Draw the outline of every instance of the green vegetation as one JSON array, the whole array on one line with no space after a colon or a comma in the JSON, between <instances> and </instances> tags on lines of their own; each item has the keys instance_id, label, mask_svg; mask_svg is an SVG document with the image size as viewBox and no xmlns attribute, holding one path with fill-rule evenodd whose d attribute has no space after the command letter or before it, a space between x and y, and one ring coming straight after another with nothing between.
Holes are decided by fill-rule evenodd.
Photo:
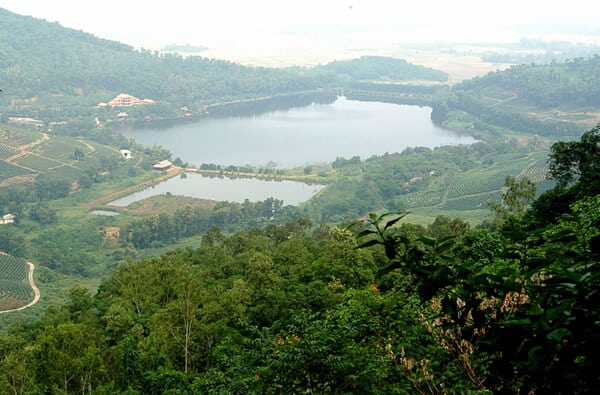
<instances>
[{"instance_id":1,"label":"green vegetation","mask_svg":"<svg viewBox=\"0 0 600 395\"><path fill-rule=\"evenodd\" d=\"M135 51L130 47L0 10L0 68L2 116L0 120L0 205L2 212L16 214L16 224L0 226L0 257L0 304L7 307L31 300L23 257L35 262L42 301L30 309L0 318L0 391L4 393L492 393L592 393L600 383L597 369L600 243L599 128L591 126L598 113L599 57L544 65L519 66L453 86L388 83L426 78L445 81L444 75L394 59L367 57L311 69L251 68L217 60ZM201 202L166 196L118 210L116 218L90 215L112 199L156 182L163 175L149 170L155 161L173 158L163 147L142 147L110 129L118 109L94 107L122 92L157 99L157 104L127 109L133 119L177 118L184 110L195 114L255 113L259 101L265 109L283 109L299 102L330 101L341 88L352 98L433 106L432 120L481 139L474 145L430 149L417 147L369 158L338 158L331 164L288 170L202 164L204 170L327 181L328 187L302 207L284 207L275 198L255 203ZM7 115L39 117L52 130L47 133L10 126ZM119 158L122 147L135 152L131 161ZM554 142L574 134L577 141Z\"/></svg>"},{"instance_id":2,"label":"green vegetation","mask_svg":"<svg viewBox=\"0 0 600 395\"><path fill-rule=\"evenodd\" d=\"M321 67L322 69L334 71L338 74L350 77L356 80L415 80L438 81L447 81L448 77L447 73L422 66L411 64L404 60L378 56L363 56L359 59L334 61Z\"/></svg>"},{"instance_id":3,"label":"green vegetation","mask_svg":"<svg viewBox=\"0 0 600 395\"><path fill-rule=\"evenodd\" d=\"M28 282L28 267L26 263L23 259L4 254L0 254L0 311L21 307L31 300L33 296L33 291Z\"/></svg>"},{"instance_id":4,"label":"green vegetation","mask_svg":"<svg viewBox=\"0 0 600 395\"><path fill-rule=\"evenodd\" d=\"M599 158L596 144L600 127L586 132L580 141L553 144L549 167L560 183L535 201L531 181L508 177L493 227L471 228L467 222L440 216L428 227L406 223L406 213L376 213L343 227L313 226L305 218L224 235L216 225L205 233L199 248L178 249L155 258L122 262L93 294L82 286L72 287L65 306L48 308L40 320L13 326L0 340L0 384L5 392L21 389L33 393L72 393L84 390L102 393L453 393L591 393L600 383L597 348L600 344L598 327L600 272L600 191L597 184L588 184L590 177L597 177ZM577 196L566 208L552 205L557 215L551 219L535 207L550 202L543 196Z\"/></svg>"},{"instance_id":5,"label":"green vegetation","mask_svg":"<svg viewBox=\"0 0 600 395\"><path fill-rule=\"evenodd\" d=\"M338 88L348 80L348 73L358 72L356 79L372 79L391 78L395 80L446 80L446 73L411 64L403 60L379 57L365 57L352 62L348 67L342 62L314 68L293 67L284 69L244 66L230 62L193 56L184 58L177 54L135 50L127 45L97 38L89 34L0 10L0 21L4 33L0 38L1 58L5 60L0 65L0 78L3 82L3 92L0 102L8 108L8 114L40 119L57 132L78 133L93 126L97 119L104 122L116 119L120 109L94 107L100 102L107 102L123 91L139 98L155 99L155 104L126 108L130 119L171 119L183 117L186 113L201 117L208 111L215 112L213 104L226 103L231 106L251 99L294 94L326 88Z\"/></svg>"},{"instance_id":6,"label":"green vegetation","mask_svg":"<svg viewBox=\"0 0 600 395\"><path fill-rule=\"evenodd\" d=\"M17 150L13 148L7 146L3 144L0 144L0 157L1 159L5 159L11 156L17 152Z\"/></svg>"},{"instance_id":7,"label":"green vegetation","mask_svg":"<svg viewBox=\"0 0 600 395\"><path fill-rule=\"evenodd\" d=\"M42 133L13 126L9 125L3 125L0 131L0 142L3 146L7 146L16 149L20 147L25 146L39 140L44 137Z\"/></svg>"},{"instance_id":8,"label":"green vegetation","mask_svg":"<svg viewBox=\"0 0 600 395\"><path fill-rule=\"evenodd\" d=\"M15 177L24 175L32 173L28 170L24 169L20 167L15 166L1 160L0 165L0 180L4 180Z\"/></svg>"},{"instance_id":9,"label":"green vegetation","mask_svg":"<svg viewBox=\"0 0 600 395\"><path fill-rule=\"evenodd\" d=\"M364 161L339 158L333 164L336 176L331 184L303 207L304 213L315 221L333 222L361 216L374 208L385 208L389 210L409 210L415 214L431 216L431 220L440 213L444 213L448 210L461 210L460 216L481 222L489 213L485 206L489 200L500 200L506 176L527 176L539 186L538 190L542 192L553 185L540 175L546 175L545 152L531 146L524 146L515 140L500 143L478 143L467 146L431 148L409 148L400 153L372 157Z\"/></svg>"},{"instance_id":10,"label":"green vegetation","mask_svg":"<svg viewBox=\"0 0 600 395\"><path fill-rule=\"evenodd\" d=\"M456 112L465 112L473 118L464 127L480 130L494 131L494 126L532 135L536 134L557 139L576 136L586 129L597 124L598 101L600 92L597 88L600 77L600 55L587 59L580 58L561 63L554 63L547 65L526 65L514 66L507 70L491 73L453 86L451 90L444 93L440 90L435 99L433 119L436 113L438 123L452 118Z\"/></svg>"}]
</instances>

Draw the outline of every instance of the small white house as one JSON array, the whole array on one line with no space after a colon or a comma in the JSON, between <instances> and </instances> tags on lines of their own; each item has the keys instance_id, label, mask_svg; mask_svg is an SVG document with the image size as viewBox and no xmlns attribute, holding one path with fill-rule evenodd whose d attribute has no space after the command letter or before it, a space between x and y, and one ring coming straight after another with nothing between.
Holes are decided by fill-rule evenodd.
<instances>
[{"instance_id":1,"label":"small white house","mask_svg":"<svg viewBox=\"0 0 600 395\"><path fill-rule=\"evenodd\" d=\"M1 219L0 224L9 224L14 223L15 217L14 215L9 213L2 216L2 221Z\"/></svg>"},{"instance_id":2,"label":"small white house","mask_svg":"<svg viewBox=\"0 0 600 395\"><path fill-rule=\"evenodd\" d=\"M132 154L130 150L125 149L121 149L120 151L121 155L121 159L126 160L130 159L132 158Z\"/></svg>"}]
</instances>

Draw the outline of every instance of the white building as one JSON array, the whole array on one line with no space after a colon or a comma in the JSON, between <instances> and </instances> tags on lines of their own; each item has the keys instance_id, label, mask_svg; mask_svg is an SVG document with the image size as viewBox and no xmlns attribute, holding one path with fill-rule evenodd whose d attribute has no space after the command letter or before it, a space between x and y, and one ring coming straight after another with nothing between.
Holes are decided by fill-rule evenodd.
<instances>
[{"instance_id":1,"label":"white building","mask_svg":"<svg viewBox=\"0 0 600 395\"><path fill-rule=\"evenodd\" d=\"M132 158L132 154L130 150L124 149L120 149L121 157L123 160L127 160Z\"/></svg>"},{"instance_id":2,"label":"white building","mask_svg":"<svg viewBox=\"0 0 600 395\"><path fill-rule=\"evenodd\" d=\"M2 216L2 219L0 220L0 224L9 224L14 223L14 221L16 217L12 214L9 213Z\"/></svg>"}]
</instances>

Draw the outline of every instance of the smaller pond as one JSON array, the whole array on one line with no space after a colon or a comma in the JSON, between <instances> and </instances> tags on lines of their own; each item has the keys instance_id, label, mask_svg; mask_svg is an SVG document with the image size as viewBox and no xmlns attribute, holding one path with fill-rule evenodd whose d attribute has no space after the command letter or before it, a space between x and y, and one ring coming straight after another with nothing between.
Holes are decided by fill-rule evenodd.
<instances>
[{"instance_id":1,"label":"smaller pond","mask_svg":"<svg viewBox=\"0 0 600 395\"><path fill-rule=\"evenodd\" d=\"M252 202L261 201L271 197L283 201L283 205L297 205L308 200L322 189L325 185L309 184L286 180L265 180L254 178L243 178L211 177L196 173L186 173L186 177L175 177L151 187L108 203L113 206L125 207L134 202L158 195L166 194L186 196L191 197L219 201L226 201L242 203L247 199Z\"/></svg>"},{"instance_id":2,"label":"smaller pond","mask_svg":"<svg viewBox=\"0 0 600 395\"><path fill-rule=\"evenodd\" d=\"M119 215L119 213L114 211L104 210L93 210L89 213L93 215L108 216L115 216Z\"/></svg>"}]
</instances>

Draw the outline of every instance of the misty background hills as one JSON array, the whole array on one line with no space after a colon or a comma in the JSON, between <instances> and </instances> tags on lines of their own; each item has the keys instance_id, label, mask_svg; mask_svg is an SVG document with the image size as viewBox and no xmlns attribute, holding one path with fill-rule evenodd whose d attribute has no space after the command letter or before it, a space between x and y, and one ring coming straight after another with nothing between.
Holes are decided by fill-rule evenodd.
<instances>
[{"instance_id":1,"label":"misty background hills","mask_svg":"<svg viewBox=\"0 0 600 395\"><path fill-rule=\"evenodd\" d=\"M62 27L58 24L15 14L0 8L0 75L5 93L5 101L9 97L20 98L50 94L72 94L77 91L86 95L105 96L126 92L138 97L146 97L182 105L189 102L218 100L227 97L240 97L272 94L313 89L327 86L337 81L340 74L360 79L377 79L383 77L398 79L419 79L444 80L448 77L442 72L410 64L405 61L371 57L354 60L352 72L340 62L313 68L279 68L249 67L227 61L194 56L185 58L177 54L135 49L127 45L99 38L84 32Z\"/></svg>"}]
</instances>

